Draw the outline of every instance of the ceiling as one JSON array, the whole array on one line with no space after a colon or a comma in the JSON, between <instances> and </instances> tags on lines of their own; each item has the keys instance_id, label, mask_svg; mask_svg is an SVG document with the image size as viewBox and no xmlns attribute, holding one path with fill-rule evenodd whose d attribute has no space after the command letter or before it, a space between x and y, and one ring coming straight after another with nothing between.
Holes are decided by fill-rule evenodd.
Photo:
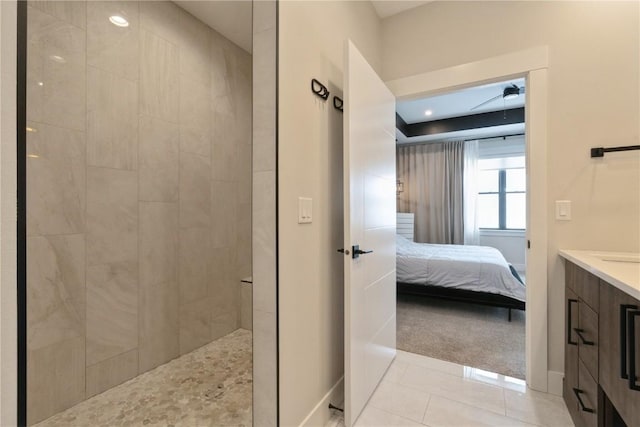
<instances>
[{"instance_id":1,"label":"ceiling","mask_svg":"<svg viewBox=\"0 0 640 427\"><path fill-rule=\"evenodd\" d=\"M214 29L249 53L252 53L252 0L227 0L205 1L193 1L175 0L175 3Z\"/></svg>"},{"instance_id":2,"label":"ceiling","mask_svg":"<svg viewBox=\"0 0 640 427\"><path fill-rule=\"evenodd\" d=\"M521 94L517 98L509 100L499 98L472 111L471 108L502 93L504 88L513 84L521 87L525 87L525 80L521 78L463 89L436 96L414 100L400 101L396 103L396 110L399 116L408 124L432 121L455 117L465 116L482 113L522 107L525 105L525 95ZM459 131L446 133L412 137L408 138L399 131L395 132L399 143L420 142L449 139L459 139L496 136L524 132L524 123L514 124ZM433 112L430 116L425 115L426 110Z\"/></svg>"},{"instance_id":3,"label":"ceiling","mask_svg":"<svg viewBox=\"0 0 640 427\"><path fill-rule=\"evenodd\" d=\"M373 5L377 13L380 18L386 18L404 11L409 10L422 5L434 0L421 0L423 1L415 0L411 1L397 0L372 0Z\"/></svg>"}]
</instances>

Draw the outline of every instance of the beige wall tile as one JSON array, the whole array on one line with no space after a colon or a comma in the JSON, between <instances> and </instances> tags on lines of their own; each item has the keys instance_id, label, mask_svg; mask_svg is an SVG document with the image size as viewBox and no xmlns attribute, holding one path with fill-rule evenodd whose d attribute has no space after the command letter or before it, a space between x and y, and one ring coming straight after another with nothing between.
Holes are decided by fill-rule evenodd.
<instances>
[{"instance_id":1,"label":"beige wall tile","mask_svg":"<svg viewBox=\"0 0 640 427\"><path fill-rule=\"evenodd\" d=\"M35 350L29 350L27 356L27 386L28 390L27 409L27 423L31 425L67 408L83 400L85 396L85 368L84 337L78 337Z\"/></svg>"},{"instance_id":2,"label":"beige wall tile","mask_svg":"<svg viewBox=\"0 0 640 427\"><path fill-rule=\"evenodd\" d=\"M211 263L213 269L210 283L209 294L212 299L211 309L212 315L212 319L219 318L224 314L228 314L232 317L238 318L240 310L240 290L239 286L240 282L240 278L237 271L236 248L234 247L213 249Z\"/></svg>"},{"instance_id":3,"label":"beige wall tile","mask_svg":"<svg viewBox=\"0 0 640 427\"><path fill-rule=\"evenodd\" d=\"M252 330L252 285L247 283L240 283L240 311L239 326L244 329Z\"/></svg>"},{"instance_id":4,"label":"beige wall tile","mask_svg":"<svg viewBox=\"0 0 640 427\"><path fill-rule=\"evenodd\" d=\"M79 1L53 1L49 0L41 1L29 1L29 6L30 6L41 11L80 28L86 28L86 3Z\"/></svg>"},{"instance_id":5,"label":"beige wall tile","mask_svg":"<svg viewBox=\"0 0 640 427\"><path fill-rule=\"evenodd\" d=\"M141 114L158 118L175 123L178 123L179 105L179 90L180 86L179 77L179 51L177 46L148 31L141 31L141 49L139 61L140 67L140 110Z\"/></svg>"},{"instance_id":6,"label":"beige wall tile","mask_svg":"<svg viewBox=\"0 0 640 427\"><path fill-rule=\"evenodd\" d=\"M210 328L211 320L211 303L210 298L204 298L181 305L180 309L180 354L185 354L211 341L211 332Z\"/></svg>"},{"instance_id":7,"label":"beige wall tile","mask_svg":"<svg viewBox=\"0 0 640 427\"><path fill-rule=\"evenodd\" d=\"M137 83L89 66L87 72L88 85L87 92L87 160L89 165L121 169L133 170L137 169L138 113L138 90Z\"/></svg>"},{"instance_id":8,"label":"beige wall tile","mask_svg":"<svg viewBox=\"0 0 640 427\"><path fill-rule=\"evenodd\" d=\"M86 397L88 398L100 393L124 382L136 376L138 372L138 350L134 349L93 365L87 366L86 371Z\"/></svg>"},{"instance_id":9,"label":"beige wall tile","mask_svg":"<svg viewBox=\"0 0 640 427\"><path fill-rule=\"evenodd\" d=\"M211 322L211 339L215 340L224 336L238 329L239 322L238 318L238 314L237 309L233 311L229 311L218 314L214 313Z\"/></svg>"},{"instance_id":10,"label":"beige wall tile","mask_svg":"<svg viewBox=\"0 0 640 427\"><path fill-rule=\"evenodd\" d=\"M136 260L138 255L138 239L137 172L103 168L87 167L87 265L95 265Z\"/></svg>"},{"instance_id":11,"label":"beige wall tile","mask_svg":"<svg viewBox=\"0 0 640 427\"><path fill-rule=\"evenodd\" d=\"M228 126L235 126L235 120L231 116L226 116L226 122L222 119L222 115L216 114L215 127L216 125L216 135L223 133L226 137L216 137L212 144L212 159L213 163L212 178L219 181L237 181L239 176L240 168L237 140L233 136L232 132L218 131L219 127Z\"/></svg>"},{"instance_id":12,"label":"beige wall tile","mask_svg":"<svg viewBox=\"0 0 640 427\"><path fill-rule=\"evenodd\" d=\"M86 356L86 365L93 365L137 347L138 341L138 265L137 260L117 263L92 266L87 268Z\"/></svg>"},{"instance_id":13,"label":"beige wall tile","mask_svg":"<svg viewBox=\"0 0 640 427\"><path fill-rule=\"evenodd\" d=\"M188 13L171 1L144 1L139 4L140 10L140 24L142 29L162 38L177 46L180 41L180 36L182 28L179 24L180 16Z\"/></svg>"},{"instance_id":14,"label":"beige wall tile","mask_svg":"<svg viewBox=\"0 0 640 427\"><path fill-rule=\"evenodd\" d=\"M130 80L138 80L139 40L139 23L138 2L110 1L88 1L87 6L87 64ZM112 16L121 16L128 21L129 25L125 27L116 26L108 19Z\"/></svg>"},{"instance_id":15,"label":"beige wall tile","mask_svg":"<svg viewBox=\"0 0 640 427\"><path fill-rule=\"evenodd\" d=\"M207 227L211 224L210 220L211 214L211 171L210 158L188 153L181 152L180 157L180 227Z\"/></svg>"},{"instance_id":16,"label":"beige wall tile","mask_svg":"<svg viewBox=\"0 0 640 427\"><path fill-rule=\"evenodd\" d=\"M28 79L27 86L28 120L46 123L57 126L84 131L86 118L86 50L85 31L31 7L28 14L28 26L29 30L27 55Z\"/></svg>"},{"instance_id":17,"label":"beige wall tile","mask_svg":"<svg viewBox=\"0 0 640 427\"><path fill-rule=\"evenodd\" d=\"M208 133L205 134L188 128L189 127L182 126L180 130L180 151L201 155L205 157L209 157L211 152L211 135Z\"/></svg>"},{"instance_id":18,"label":"beige wall tile","mask_svg":"<svg viewBox=\"0 0 640 427\"><path fill-rule=\"evenodd\" d=\"M141 201L178 201L179 179L179 144L178 125L147 116L140 116L139 151L139 173L140 193L139 197Z\"/></svg>"},{"instance_id":19,"label":"beige wall tile","mask_svg":"<svg viewBox=\"0 0 640 427\"><path fill-rule=\"evenodd\" d=\"M140 285L151 285L170 282L177 285L178 253L178 207L176 203L154 202L139 202L140 226Z\"/></svg>"},{"instance_id":20,"label":"beige wall tile","mask_svg":"<svg viewBox=\"0 0 640 427\"><path fill-rule=\"evenodd\" d=\"M109 264L115 262L136 260L138 256L138 181L136 173L122 170L88 167L87 172L87 265Z\"/></svg>"},{"instance_id":21,"label":"beige wall tile","mask_svg":"<svg viewBox=\"0 0 640 427\"><path fill-rule=\"evenodd\" d=\"M27 180L29 187L27 194L27 235L62 234L81 233L85 231L86 183L85 133L38 123L31 122L27 125L34 131L27 133Z\"/></svg>"},{"instance_id":22,"label":"beige wall tile","mask_svg":"<svg viewBox=\"0 0 640 427\"><path fill-rule=\"evenodd\" d=\"M27 294L28 326L27 339L29 349L34 350L77 337L84 337L85 331L85 239L83 234L39 237L28 237L27 242L27 263L28 285Z\"/></svg>"},{"instance_id":23,"label":"beige wall tile","mask_svg":"<svg viewBox=\"0 0 640 427\"><path fill-rule=\"evenodd\" d=\"M179 46L181 50L180 59L180 73L197 79L207 84L210 82L210 60L211 50L210 50L212 30L203 23L188 13L184 13L179 15L180 35Z\"/></svg>"},{"instance_id":24,"label":"beige wall tile","mask_svg":"<svg viewBox=\"0 0 640 427\"><path fill-rule=\"evenodd\" d=\"M177 282L165 282L163 283L147 284L141 283L140 290L139 360L139 373L145 372L178 356L179 352L179 310L178 303L179 295Z\"/></svg>"},{"instance_id":25,"label":"beige wall tile","mask_svg":"<svg viewBox=\"0 0 640 427\"><path fill-rule=\"evenodd\" d=\"M255 309L267 312L275 312L276 302L276 280L275 267L276 263L275 236L276 223L275 188L275 171L254 173L254 185L252 211L252 226L253 276L254 280L253 295L253 303Z\"/></svg>"},{"instance_id":26,"label":"beige wall tile","mask_svg":"<svg viewBox=\"0 0 640 427\"><path fill-rule=\"evenodd\" d=\"M212 223L217 225L212 228L212 247L217 248L235 246L237 242L236 192L237 184L233 182L214 181L212 185L211 206L211 211Z\"/></svg>"},{"instance_id":27,"label":"beige wall tile","mask_svg":"<svg viewBox=\"0 0 640 427\"><path fill-rule=\"evenodd\" d=\"M179 114L181 127L201 135L211 135L211 109L210 86L208 82L203 82L194 78L188 74L180 74L180 90L179 103L180 109ZM180 50L180 57L182 57L184 50Z\"/></svg>"},{"instance_id":28,"label":"beige wall tile","mask_svg":"<svg viewBox=\"0 0 640 427\"><path fill-rule=\"evenodd\" d=\"M184 228L180 230L179 267L180 301L183 304L201 299L207 296L209 285L211 279L210 248L210 234L208 228Z\"/></svg>"}]
</instances>

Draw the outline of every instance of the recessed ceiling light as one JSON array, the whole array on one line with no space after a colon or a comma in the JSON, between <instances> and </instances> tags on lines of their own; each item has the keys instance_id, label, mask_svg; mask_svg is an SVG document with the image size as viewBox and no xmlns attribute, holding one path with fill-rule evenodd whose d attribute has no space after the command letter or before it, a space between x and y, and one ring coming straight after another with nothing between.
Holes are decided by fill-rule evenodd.
<instances>
[{"instance_id":1,"label":"recessed ceiling light","mask_svg":"<svg viewBox=\"0 0 640 427\"><path fill-rule=\"evenodd\" d=\"M33 154L27 154L27 157L30 158L39 158L39 155Z\"/></svg>"},{"instance_id":2,"label":"recessed ceiling light","mask_svg":"<svg viewBox=\"0 0 640 427\"><path fill-rule=\"evenodd\" d=\"M113 24L119 27L127 27L129 26L129 22L123 17L119 15L113 15L109 17L109 21Z\"/></svg>"},{"instance_id":3,"label":"recessed ceiling light","mask_svg":"<svg viewBox=\"0 0 640 427\"><path fill-rule=\"evenodd\" d=\"M66 63L66 59L58 55L52 55L51 54L50 59L58 63Z\"/></svg>"},{"instance_id":4,"label":"recessed ceiling light","mask_svg":"<svg viewBox=\"0 0 640 427\"><path fill-rule=\"evenodd\" d=\"M40 81L39 83L38 81L38 86L43 86L44 84L44 83Z\"/></svg>"},{"instance_id":5,"label":"recessed ceiling light","mask_svg":"<svg viewBox=\"0 0 640 427\"><path fill-rule=\"evenodd\" d=\"M433 114L432 110L426 110L425 112L425 116L431 116Z\"/></svg>"},{"instance_id":6,"label":"recessed ceiling light","mask_svg":"<svg viewBox=\"0 0 640 427\"><path fill-rule=\"evenodd\" d=\"M29 132L37 132L37 129L30 127L26 127L26 131Z\"/></svg>"}]
</instances>

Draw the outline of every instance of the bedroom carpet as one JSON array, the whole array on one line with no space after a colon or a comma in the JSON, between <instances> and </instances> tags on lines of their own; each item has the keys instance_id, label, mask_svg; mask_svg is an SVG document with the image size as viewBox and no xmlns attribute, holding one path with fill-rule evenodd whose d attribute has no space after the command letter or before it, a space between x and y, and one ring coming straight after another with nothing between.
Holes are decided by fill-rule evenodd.
<instances>
[{"instance_id":1,"label":"bedroom carpet","mask_svg":"<svg viewBox=\"0 0 640 427\"><path fill-rule=\"evenodd\" d=\"M518 310L512 310L512 322L508 322L507 309L407 295L397 295L397 348L405 351L502 374L525 380L525 312Z\"/></svg>"}]
</instances>

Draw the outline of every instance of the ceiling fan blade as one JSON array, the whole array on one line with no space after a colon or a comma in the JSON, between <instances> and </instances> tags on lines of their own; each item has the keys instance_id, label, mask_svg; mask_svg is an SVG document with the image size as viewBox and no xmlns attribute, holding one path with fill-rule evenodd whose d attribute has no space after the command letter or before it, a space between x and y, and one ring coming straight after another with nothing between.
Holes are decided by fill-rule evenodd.
<instances>
[{"instance_id":1,"label":"ceiling fan blade","mask_svg":"<svg viewBox=\"0 0 640 427\"><path fill-rule=\"evenodd\" d=\"M471 108L470 110L474 110L478 108L496 100L503 97L503 95L501 94L492 98L477 105Z\"/></svg>"}]
</instances>

